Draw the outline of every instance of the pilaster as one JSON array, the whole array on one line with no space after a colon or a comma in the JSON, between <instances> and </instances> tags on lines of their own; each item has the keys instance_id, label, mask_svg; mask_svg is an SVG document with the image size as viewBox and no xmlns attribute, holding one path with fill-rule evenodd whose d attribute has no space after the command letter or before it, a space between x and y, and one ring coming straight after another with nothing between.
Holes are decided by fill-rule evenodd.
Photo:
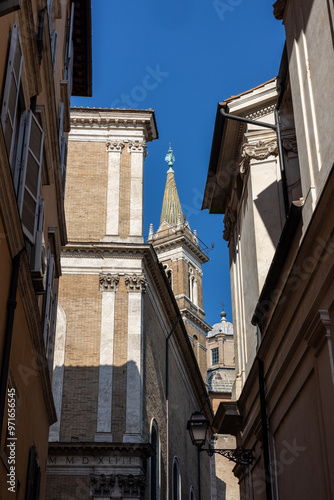
<instances>
[{"instance_id":1,"label":"pilaster","mask_svg":"<svg viewBox=\"0 0 334 500\"><path fill-rule=\"evenodd\" d=\"M100 284L100 290L102 292L102 309L101 326L100 349L99 380L98 405L97 422L97 430L95 436L95 441L112 442L112 431L111 427L112 411L112 391L113 369L114 343L114 328L115 306L115 296L120 278L118 274L100 274L99 280Z\"/></svg>"},{"instance_id":2,"label":"pilaster","mask_svg":"<svg viewBox=\"0 0 334 500\"><path fill-rule=\"evenodd\" d=\"M128 348L127 371L126 417L126 431L123 437L123 442L127 443L134 442L142 442L142 422L143 388L143 337L142 330L143 326L142 321L142 295L146 290L146 280L144 275L125 275L125 282L128 293Z\"/></svg>"}]
</instances>

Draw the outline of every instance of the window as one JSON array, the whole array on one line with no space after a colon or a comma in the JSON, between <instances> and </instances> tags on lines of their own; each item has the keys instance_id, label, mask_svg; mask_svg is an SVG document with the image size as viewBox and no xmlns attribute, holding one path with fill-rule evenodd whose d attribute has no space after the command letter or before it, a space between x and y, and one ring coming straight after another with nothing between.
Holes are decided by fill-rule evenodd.
<instances>
[{"instance_id":1,"label":"window","mask_svg":"<svg viewBox=\"0 0 334 500\"><path fill-rule=\"evenodd\" d=\"M168 280L171 287L172 287L172 270L168 268L168 265L166 264L164 264L163 267Z\"/></svg>"},{"instance_id":2,"label":"window","mask_svg":"<svg viewBox=\"0 0 334 500\"><path fill-rule=\"evenodd\" d=\"M20 118L19 113L19 98L21 74L22 62L22 49L18 30L18 26L14 24L12 29L12 33L8 59L7 68L1 112L1 121L9 162L13 172L15 137L15 132Z\"/></svg>"},{"instance_id":3,"label":"window","mask_svg":"<svg viewBox=\"0 0 334 500\"><path fill-rule=\"evenodd\" d=\"M65 195L65 189L66 177L67 157L67 142L65 137L62 137L61 142L61 170L62 180L62 184L63 198Z\"/></svg>"},{"instance_id":4,"label":"window","mask_svg":"<svg viewBox=\"0 0 334 500\"><path fill-rule=\"evenodd\" d=\"M52 368L54 344L55 325L56 319L57 299L57 295L54 291L54 281L55 267L53 254L49 253L47 272L47 277L46 292L44 297L43 312L43 336L46 356L48 363L49 372L52 373Z\"/></svg>"},{"instance_id":5,"label":"window","mask_svg":"<svg viewBox=\"0 0 334 500\"><path fill-rule=\"evenodd\" d=\"M193 270L191 267L189 270L189 298L193 303L194 287L194 279Z\"/></svg>"},{"instance_id":6,"label":"window","mask_svg":"<svg viewBox=\"0 0 334 500\"><path fill-rule=\"evenodd\" d=\"M196 500L196 499L194 491L193 487L191 484L189 496L189 500Z\"/></svg>"},{"instance_id":7,"label":"window","mask_svg":"<svg viewBox=\"0 0 334 500\"><path fill-rule=\"evenodd\" d=\"M14 185L17 186L17 195L19 211L22 221L23 232L30 242L34 244L37 230L40 198L40 187L43 152L44 133L35 116L31 110L28 110L23 113L21 118L18 145L18 149L14 177Z\"/></svg>"},{"instance_id":8,"label":"window","mask_svg":"<svg viewBox=\"0 0 334 500\"><path fill-rule=\"evenodd\" d=\"M29 454L29 459L27 479L26 493L25 500L39 500L40 494L40 488L41 470L39 464L37 452L35 446L31 446Z\"/></svg>"},{"instance_id":9,"label":"window","mask_svg":"<svg viewBox=\"0 0 334 500\"><path fill-rule=\"evenodd\" d=\"M151 436L151 444L155 454L151 457L150 470L150 500L159 500L160 496L160 453L159 436L157 423L154 419L152 423Z\"/></svg>"},{"instance_id":10,"label":"window","mask_svg":"<svg viewBox=\"0 0 334 500\"><path fill-rule=\"evenodd\" d=\"M214 348L211 350L212 358L212 365L220 363L219 362L219 348Z\"/></svg>"},{"instance_id":11,"label":"window","mask_svg":"<svg viewBox=\"0 0 334 500\"><path fill-rule=\"evenodd\" d=\"M65 55L64 78L68 83L68 90L69 98L71 97L72 87L72 82L73 60L73 32L74 10L74 2L72 2L71 7L71 14L69 22L68 36Z\"/></svg>"},{"instance_id":12,"label":"window","mask_svg":"<svg viewBox=\"0 0 334 500\"><path fill-rule=\"evenodd\" d=\"M181 484L179 466L178 461L176 457L175 456L173 461L172 480L172 500L180 500L181 498Z\"/></svg>"}]
</instances>

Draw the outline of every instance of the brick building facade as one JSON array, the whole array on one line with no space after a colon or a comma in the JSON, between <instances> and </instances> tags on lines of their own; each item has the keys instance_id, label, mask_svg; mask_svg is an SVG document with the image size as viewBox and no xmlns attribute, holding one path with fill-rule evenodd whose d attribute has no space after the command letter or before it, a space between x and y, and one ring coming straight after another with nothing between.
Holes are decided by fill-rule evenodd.
<instances>
[{"instance_id":1,"label":"brick building facade","mask_svg":"<svg viewBox=\"0 0 334 500\"><path fill-rule=\"evenodd\" d=\"M197 455L186 430L187 421L193 411L203 406L208 417L212 420L211 407L207 400L207 392L176 302L165 273L151 245L145 244L143 238L143 171L147 143L157 138L154 111L74 109L71 113L72 130L70 140L66 198L66 210L69 242L63 250L62 263L63 274L60 285L53 381L53 389L58 420L51 428L49 448L47 498L53 500L61 498L106 499L114 498L179 499L197 490ZM202 458L202 498L210 499L209 458Z\"/></svg>"}]
</instances>

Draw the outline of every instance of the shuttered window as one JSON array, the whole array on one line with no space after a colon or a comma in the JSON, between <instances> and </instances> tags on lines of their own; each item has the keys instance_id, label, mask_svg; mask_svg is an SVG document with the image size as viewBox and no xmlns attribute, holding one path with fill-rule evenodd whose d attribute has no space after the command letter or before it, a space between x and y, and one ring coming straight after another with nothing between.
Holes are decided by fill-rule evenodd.
<instances>
[{"instance_id":1,"label":"shuttered window","mask_svg":"<svg viewBox=\"0 0 334 500\"><path fill-rule=\"evenodd\" d=\"M40 491L41 471L40 467L38 463L38 457L36 447L32 446L29 452L29 458L27 478L26 494L25 499L28 500L39 500L40 496Z\"/></svg>"},{"instance_id":2,"label":"shuttered window","mask_svg":"<svg viewBox=\"0 0 334 500\"><path fill-rule=\"evenodd\" d=\"M68 86L69 98L71 97L72 89L72 83L73 61L73 34L74 12L74 2L72 2L71 7L71 15L69 25L69 34L67 42L65 57L65 63L64 74L65 78L68 82Z\"/></svg>"},{"instance_id":3,"label":"shuttered window","mask_svg":"<svg viewBox=\"0 0 334 500\"><path fill-rule=\"evenodd\" d=\"M53 30L51 34L51 54L52 62L53 74L55 71L55 66L57 47L57 30Z\"/></svg>"},{"instance_id":4,"label":"shuttered window","mask_svg":"<svg viewBox=\"0 0 334 500\"><path fill-rule=\"evenodd\" d=\"M53 0L47 0L47 6L48 18L49 32L51 35L52 18L52 12Z\"/></svg>"},{"instance_id":5,"label":"shuttered window","mask_svg":"<svg viewBox=\"0 0 334 500\"><path fill-rule=\"evenodd\" d=\"M1 121L8 157L9 162L13 170L14 167L13 154L14 156L15 133L16 123L19 118L18 113L18 105L22 63L22 49L17 25L13 25L7 68L1 112Z\"/></svg>"},{"instance_id":6,"label":"shuttered window","mask_svg":"<svg viewBox=\"0 0 334 500\"><path fill-rule=\"evenodd\" d=\"M65 196L65 189L66 177L67 157L67 142L65 137L62 137L61 156L61 168L62 182L62 186L63 196Z\"/></svg>"},{"instance_id":7,"label":"shuttered window","mask_svg":"<svg viewBox=\"0 0 334 500\"><path fill-rule=\"evenodd\" d=\"M18 204L19 212L21 216L23 231L26 236L34 245L38 219L39 199L44 135L43 131L32 111L28 110L22 115L19 136L17 162L14 183L18 178Z\"/></svg>"},{"instance_id":8,"label":"shuttered window","mask_svg":"<svg viewBox=\"0 0 334 500\"><path fill-rule=\"evenodd\" d=\"M57 296L54 292L54 282L55 268L54 257L51 253L48 260L47 279L46 292L44 302L43 336L46 356L48 361L49 370L51 374L52 366L51 367L52 362L54 342L54 337L56 317L57 300Z\"/></svg>"}]
</instances>

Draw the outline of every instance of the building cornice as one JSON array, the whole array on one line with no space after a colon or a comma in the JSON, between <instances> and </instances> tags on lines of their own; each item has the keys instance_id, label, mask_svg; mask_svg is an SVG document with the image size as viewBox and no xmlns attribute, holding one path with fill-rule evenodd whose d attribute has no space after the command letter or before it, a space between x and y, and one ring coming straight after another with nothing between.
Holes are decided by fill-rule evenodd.
<instances>
[{"instance_id":1,"label":"building cornice","mask_svg":"<svg viewBox=\"0 0 334 500\"><path fill-rule=\"evenodd\" d=\"M144 110L124 109L78 108L71 108L70 121L74 132L77 129L90 129L99 128L106 131L124 128L128 132L132 130L143 130L146 141L151 141L158 138L158 133L156 123L154 110L150 109Z\"/></svg>"},{"instance_id":2,"label":"building cornice","mask_svg":"<svg viewBox=\"0 0 334 500\"><path fill-rule=\"evenodd\" d=\"M208 256L201 250L199 246L194 243L183 233L179 234L175 233L175 236L170 236L167 238L162 237L161 239L158 238L153 240L152 244L155 250L158 254L162 252L167 249L184 246L188 248L193 255L203 264L210 260Z\"/></svg>"},{"instance_id":3,"label":"building cornice","mask_svg":"<svg viewBox=\"0 0 334 500\"><path fill-rule=\"evenodd\" d=\"M89 453L90 455L97 456L107 455L112 453L113 456L125 456L123 455L138 456L144 458L148 458L153 455L153 449L151 443L140 443L136 444L128 443L113 443L103 442L105 443L80 442L76 443L72 442L54 442L49 445L48 452L49 456L69 455L73 456L85 454Z\"/></svg>"}]
</instances>

